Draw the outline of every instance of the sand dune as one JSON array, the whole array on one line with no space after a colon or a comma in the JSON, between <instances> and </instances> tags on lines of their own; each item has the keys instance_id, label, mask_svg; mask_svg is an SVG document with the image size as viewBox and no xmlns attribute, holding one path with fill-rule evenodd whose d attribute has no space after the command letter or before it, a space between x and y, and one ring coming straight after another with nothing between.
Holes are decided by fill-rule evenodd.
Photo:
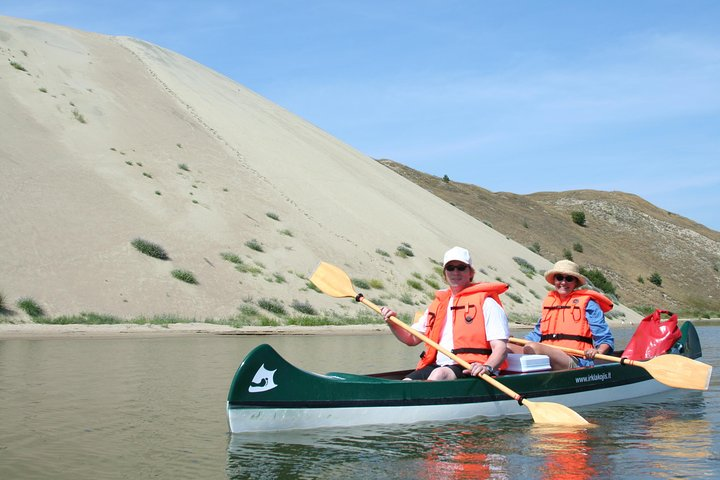
<instances>
[{"instance_id":1,"label":"sand dune","mask_svg":"<svg viewBox=\"0 0 720 480\"><path fill-rule=\"evenodd\" d=\"M384 286L363 292L377 303L388 304L407 314L427 305L435 285L441 281L435 270L444 250L458 244L471 249L479 280L508 281L515 299L503 297L510 316L536 314L547 287L541 275L525 276L514 257L526 260L539 272L551 267L548 261L410 182L355 149L241 85L181 55L137 39L107 36L0 16L0 53L9 62L0 74L0 101L4 113L0 118L0 201L0 292L14 322L26 318L13 306L19 297L32 297L52 316L92 312L129 317L169 314L198 319L232 316L240 306L275 297L289 308L293 301L306 302L318 309L352 314L364 308L346 300L333 299L307 288L307 278L321 259L342 267L353 279L375 280ZM135 237L155 242L167 251L171 260L162 261L139 253L130 243ZM241 272L220 255L231 251L256 272ZM190 270L199 284L188 285L170 276L173 269ZM409 244L413 256L404 258L394 253L401 244ZM262 253L245 245L252 240L262 246ZM637 314L619 306L629 319L638 320Z\"/></svg>"}]
</instances>

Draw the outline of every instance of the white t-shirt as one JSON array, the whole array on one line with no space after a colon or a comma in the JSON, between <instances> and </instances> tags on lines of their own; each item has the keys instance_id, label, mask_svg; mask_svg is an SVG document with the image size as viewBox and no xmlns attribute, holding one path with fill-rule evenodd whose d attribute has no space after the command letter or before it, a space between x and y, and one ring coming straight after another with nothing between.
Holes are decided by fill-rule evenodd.
<instances>
[{"instance_id":1,"label":"white t-shirt","mask_svg":"<svg viewBox=\"0 0 720 480\"><path fill-rule=\"evenodd\" d=\"M485 327L486 337L488 341L495 340L507 340L510 336L507 316L503 308L492 298L487 297L483 304L483 314L485 321ZM452 308L447 308L447 316L439 343L441 346L450 351L454 348L453 335L453 318ZM425 334L427 330L428 309L411 327L420 333ZM436 362L440 366L456 364L452 359L438 351ZM449 305L453 305L453 296L449 301Z\"/></svg>"}]
</instances>

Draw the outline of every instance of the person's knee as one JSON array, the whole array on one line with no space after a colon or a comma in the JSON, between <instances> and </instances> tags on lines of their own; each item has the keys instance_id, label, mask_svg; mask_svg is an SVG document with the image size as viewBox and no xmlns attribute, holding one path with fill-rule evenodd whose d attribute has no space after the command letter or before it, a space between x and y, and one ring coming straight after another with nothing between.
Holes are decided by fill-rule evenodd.
<instances>
[{"instance_id":1,"label":"person's knee","mask_svg":"<svg viewBox=\"0 0 720 480\"><path fill-rule=\"evenodd\" d=\"M432 371L432 372L428 378L428 380L435 381L448 380L452 380L456 379L455 374L452 369L445 367L439 367Z\"/></svg>"}]
</instances>

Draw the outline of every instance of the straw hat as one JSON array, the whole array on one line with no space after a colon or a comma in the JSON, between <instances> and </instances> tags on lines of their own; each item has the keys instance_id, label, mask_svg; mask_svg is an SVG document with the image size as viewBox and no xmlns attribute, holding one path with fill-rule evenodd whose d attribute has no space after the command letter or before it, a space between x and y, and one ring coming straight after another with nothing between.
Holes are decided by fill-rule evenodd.
<instances>
[{"instance_id":1,"label":"straw hat","mask_svg":"<svg viewBox=\"0 0 720 480\"><path fill-rule=\"evenodd\" d=\"M545 273L545 278L548 283L554 285L554 275L559 274L570 275L576 277L578 280L577 287L587 283L586 279L580 272L579 266L575 263L569 260L560 260L554 264L554 265L550 270Z\"/></svg>"},{"instance_id":2,"label":"straw hat","mask_svg":"<svg viewBox=\"0 0 720 480\"><path fill-rule=\"evenodd\" d=\"M445 267L449 262L454 261L458 261L472 267L472 260L470 254L468 250L464 248L456 246L445 252L443 260L443 267Z\"/></svg>"}]
</instances>

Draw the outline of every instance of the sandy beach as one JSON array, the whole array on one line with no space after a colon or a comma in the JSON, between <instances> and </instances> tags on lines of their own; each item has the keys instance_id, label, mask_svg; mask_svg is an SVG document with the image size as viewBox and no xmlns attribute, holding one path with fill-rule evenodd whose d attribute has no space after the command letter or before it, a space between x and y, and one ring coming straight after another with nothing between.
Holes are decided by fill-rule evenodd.
<instances>
[{"instance_id":1,"label":"sandy beach","mask_svg":"<svg viewBox=\"0 0 720 480\"><path fill-rule=\"evenodd\" d=\"M58 325L38 324L34 323L0 324L0 339L29 338L103 337L116 336L129 336L136 337L166 335L379 335L390 334L388 327L383 324L352 325L302 326L245 326L236 328L230 326L199 322L193 323L177 323L165 325L112 324L108 325L88 325L78 324ZM526 324L510 323L511 333L520 330L526 330L532 327ZM619 321L609 320L610 327L621 327L629 324ZM706 319L689 319L696 323L711 321Z\"/></svg>"}]
</instances>

